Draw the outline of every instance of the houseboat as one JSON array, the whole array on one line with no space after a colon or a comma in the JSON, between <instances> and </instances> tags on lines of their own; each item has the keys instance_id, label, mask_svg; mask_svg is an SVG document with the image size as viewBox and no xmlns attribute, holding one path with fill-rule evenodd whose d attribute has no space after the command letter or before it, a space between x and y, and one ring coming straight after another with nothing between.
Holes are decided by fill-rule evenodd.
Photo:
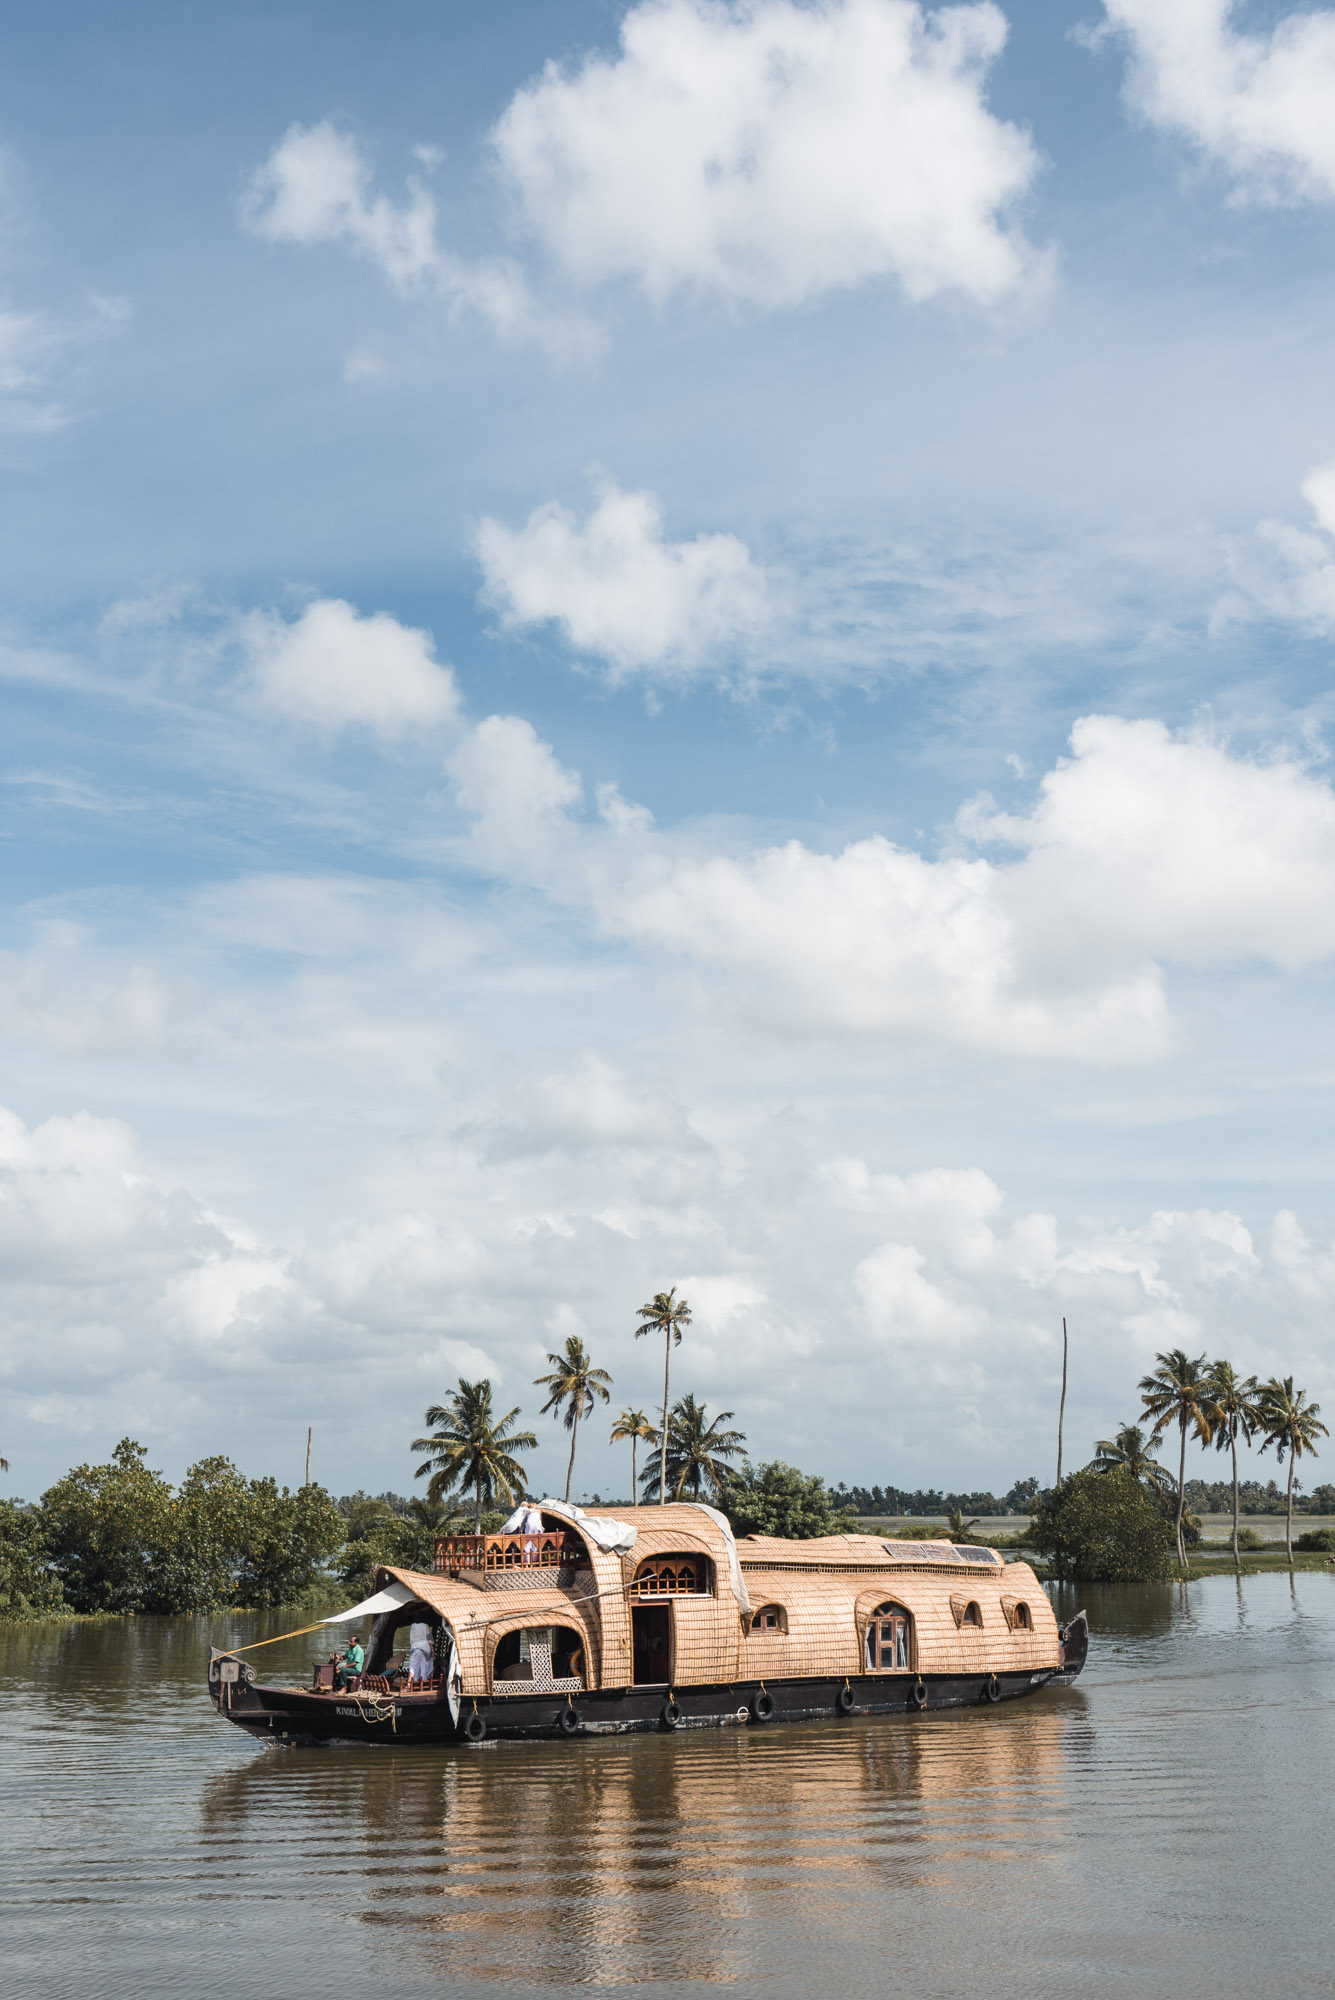
<instances>
[{"instance_id":1,"label":"houseboat","mask_svg":"<svg viewBox=\"0 0 1335 2000\"><path fill-rule=\"evenodd\" d=\"M316 1660L310 1685L270 1685L240 1651L213 1654L208 1691L220 1714L258 1738L292 1744L349 1739L403 1744L459 1738L548 1737L904 1712L999 1702L1074 1679L1084 1664L1089 1636L1083 1611L1062 1627L1031 1568L986 1547L851 1533L797 1542L755 1535L736 1540L724 1515L698 1502L608 1509L596 1515L547 1499L523 1509L501 1534L441 1538L430 1574L382 1567L373 1596L326 1622L362 1639L365 1658L359 1675Z\"/></svg>"}]
</instances>

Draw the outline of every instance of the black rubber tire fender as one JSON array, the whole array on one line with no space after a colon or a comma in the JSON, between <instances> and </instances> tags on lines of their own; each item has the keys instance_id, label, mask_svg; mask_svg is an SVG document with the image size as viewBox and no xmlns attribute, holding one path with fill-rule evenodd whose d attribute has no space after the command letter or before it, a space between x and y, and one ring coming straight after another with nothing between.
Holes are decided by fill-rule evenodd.
<instances>
[{"instance_id":1,"label":"black rubber tire fender","mask_svg":"<svg viewBox=\"0 0 1335 2000\"><path fill-rule=\"evenodd\" d=\"M850 1685L846 1685L838 1691L836 1698L836 1706L839 1713L843 1715L853 1715L857 1710L857 1698Z\"/></svg>"},{"instance_id":2,"label":"black rubber tire fender","mask_svg":"<svg viewBox=\"0 0 1335 2000\"><path fill-rule=\"evenodd\" d=\"M468 1741L475 1743L482 1741L485 1737L487 1732L487 1722L475 1709L467 1718L463 1725L463 1734Z\"/></svg>"},{"instance_id":3,"label":"black rubber tire fender","mask_svg":"<svg viewBox=\"0 0 1335 2000\"><path fill-rule=\"evenodd\" d=\"M684 1720L683 1712L675 1700L670 1698L664 1702L660 1711L660 1721L665 1730L674 1731L680 1728Z\"/></svg>"},{"instance_id":4,"label":"black rubber tire fender","mask_svg":"<svg viewBox=\"0 0 1335 2000\"><path fill-rule=\"evenodd\" d=\"M998 1702L1002 1697L1002 1691L997 1675L993 1672L983 1686L983 1699L990 1703Z\"/></svg>"},{"instance_id":5,"label":"black rubber tire fender","mask_svg":"<svg viewBox=\"0 0 1335 2000\"><path fill-rule=\"evenodd\" d=\"M559 1712L558 1726L562 1735L571 1736L579 1732L582 1726L582 1718L579 1712L572 1705L568 1705Z\"/></svg>"},{"instance_id":6,"label":"black rubber tire fender","mask_svg":"<svg viewBox=\"0 0 1335 2000\"><path fill-rule=\"evenodd\" d=\"M773 1696L763 1690L753 1697L751 1704L751 1714L753 1722L766 1723L775 1715L775 1704Z\"/></svg>"},{"instance_id":7,"label":"black rubber tire fender","mask_svg":"<svg viewBox=\"0 0 1335 2000\"><path fill-rule=\"evenodd\" d=\"M914 1708L920 1711L927 1707L928 1693L926 1685L921 1676L918 1676L910 1691L910 1699Z\"/></svg>"}]
</instances>

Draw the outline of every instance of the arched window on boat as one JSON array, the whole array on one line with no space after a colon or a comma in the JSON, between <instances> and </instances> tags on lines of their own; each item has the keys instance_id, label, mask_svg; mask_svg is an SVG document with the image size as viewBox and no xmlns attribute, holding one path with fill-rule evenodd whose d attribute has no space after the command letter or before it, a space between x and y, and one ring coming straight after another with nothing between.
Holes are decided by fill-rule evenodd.
<instances>
[{"instance_id":1,"label":"arched window on boat","mask_svg":"<svg viewBox=\"0 0 1335 2000\"><path fill-rule=\"evenodd\" d=\"M912 1650L912 1617L905 1608L895 1602L886 1602L876 1608L868 1621L865 1645L866 1668L869 1672L910 1670Z\"/></svg>"},{"instance_id":2,"label":"arched window on boat","mask_svg":"<svg viewBox=\"0 0 1335 2000\"><path fill-rule=\"evenodd\" d=\"M1008 1627L1012 1630L1033 1631L1033 1619L1031 1609L1025 1601L1002 1598L1002 1608Z\"/></svg>"},{"instance_id":3,"label":"arched window on boat","mask_svg":"<svg viewBox=\"0 0 1335 2000\"><path fill-rule=\"evenodd\" d=\"M763 1606L753 1613L750 1623L750 1632L758 1634L786 1634L788 1629L787 1612L782 1606L771 1604Z\"/></svg>"},{"instance_id":4,"label":"arched window on boat","mask_svg":"<svg viewBox=\"0 0 1335 2000\"><path fill-rule=\"evenodd\" d=\"M631 1594L640 1597L713 1594L713 1565L707 1556L692 1552L688 1553L656 1555L642 1562L636 1572Z\"/></svg>"},{"instance_id":5,"label":"arched window on boat","mask_svg":"<svg viewBox=\"0 0 1335 2000\"><path fill-rule=\"evenodd\" d=\"M493 1688L498 1692L566 1692L581 1689L588 1683L584 1636L576 1629L564 1626L522 1627L505 1635L497 1642L492 1665Z\"/></svg>"},{"instance_id":6,"label":"arched window on boat","mask_svg":"<svg viewBox=\"0 0 1335 2000\"><path fill-rule=\"evenodd\" d=\"M957 1627L966 1627L981 1628L983 1624L981 1608L977 1601L971 1600L961 1595L952 1595L950 1599L952 1613Z\"/></svg>"}]
</instances>

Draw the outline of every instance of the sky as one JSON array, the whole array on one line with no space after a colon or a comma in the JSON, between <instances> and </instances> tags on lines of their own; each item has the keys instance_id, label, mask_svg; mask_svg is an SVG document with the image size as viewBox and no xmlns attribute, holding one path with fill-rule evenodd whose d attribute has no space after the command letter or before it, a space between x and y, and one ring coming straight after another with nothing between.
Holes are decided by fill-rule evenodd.
<instances>
[{"instance_id":1,"label":"sky","mask_svg":"<svg viewBox=\"0 0 1335 2000\"><path fill-rule=\"evenodd\" d=\"M208 1453L295 1483L313 1427L313 1473L334 1491L410 1489L424 1408L479 1375L539 1433L532 1488L562 1491L566 1443L532 1382L571 1333L615 1379L581 1438L574 1493L625 1494L630 1468L607 1417L661 1398L661 1353L633 1336L640 1303L676 1285L694 1310L671 1376L746 1433L749 1451L847 1482L982 1489L1054 1474L1063 1316L1071 1333L1066 1465L1138 1413L1137 1379L1171 1346L1285 1376L1335 1406L1332 987L1335 982L1335 9L1209 0L637 0L399 0L395 7L142 4L128 13L62 0L8 16L0 43L0 853L0 1447L24 1496L132 1434L171 1478Z\"/></svg>"}]
</instances>

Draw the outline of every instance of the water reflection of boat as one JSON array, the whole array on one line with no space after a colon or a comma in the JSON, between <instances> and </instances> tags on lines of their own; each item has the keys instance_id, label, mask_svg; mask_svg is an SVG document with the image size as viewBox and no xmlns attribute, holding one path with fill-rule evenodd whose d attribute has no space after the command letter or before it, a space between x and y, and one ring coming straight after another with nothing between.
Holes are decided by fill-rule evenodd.
<instances>
[{"instance_id":1,"label":"water reflection of boat","mask_svg":"<svg viewBox=\"0 0 1335 2000\"><path fill-rule=\"evenodd\" d=\"M995 1550L946 1542L904 1542L857 1534L797 1542L755 1536L736 1542L724 1517L698 1504L610 1510L598 1517L546 1500L507 1534L442 1538L430 1575L383 1567L373 1597L326 1623L372 1620L363 1673L342 1687L318 1664L310 1688L265 1685L239 1653L215 1653L209 1668L209 1691L219 1712L254 1735L293 1743L345 1739L407 1743L488 1736L552 1736L902 1712L1013 1699L1081 1672L1089 1639L1083 1611L1061 1626L1028 1564L1004 1562ZM413 1624L429 1626L433 1650L425 1679L407 1679L402 1644Z\"/></svg>"},{"instance_id":2,"label":"water reflection of boat","mask_svg":"<svg viewBox=\"0 0 1335 2000\"><path fill-rule=\"evenodd\" d=\"M309 1894L335 1893L340 1916L378 1933L399 1984L423 1964L456 1990L528 1977L544 1989L681 1982L684 1990L772 1978L776 1991L789 1991L795 1949L808 1967L820 1959L820 1937L838 1954L880 1922L890 1933L927 1899L948 1922L976 1923L979 1895L993 1895L998 1869L1017 1868L1007 1892L1011 1917L1081 1824L1071 1780L1073 1739L1083 1734L1085 1698L1076 1690L1054 1699L926 1714L911 1728L888 1728L875 1717L781 1732L713 1731L577 1740L562 1757L541 1741L509 1741L487 1756L450 1744L412 1758L386 1757L359 1745L319 1760L245 1757L207 1783L202 1799L207 1837L240 1870L281 1851L284 1880L304 1880Z\"/></svg>"}]
</instances>

